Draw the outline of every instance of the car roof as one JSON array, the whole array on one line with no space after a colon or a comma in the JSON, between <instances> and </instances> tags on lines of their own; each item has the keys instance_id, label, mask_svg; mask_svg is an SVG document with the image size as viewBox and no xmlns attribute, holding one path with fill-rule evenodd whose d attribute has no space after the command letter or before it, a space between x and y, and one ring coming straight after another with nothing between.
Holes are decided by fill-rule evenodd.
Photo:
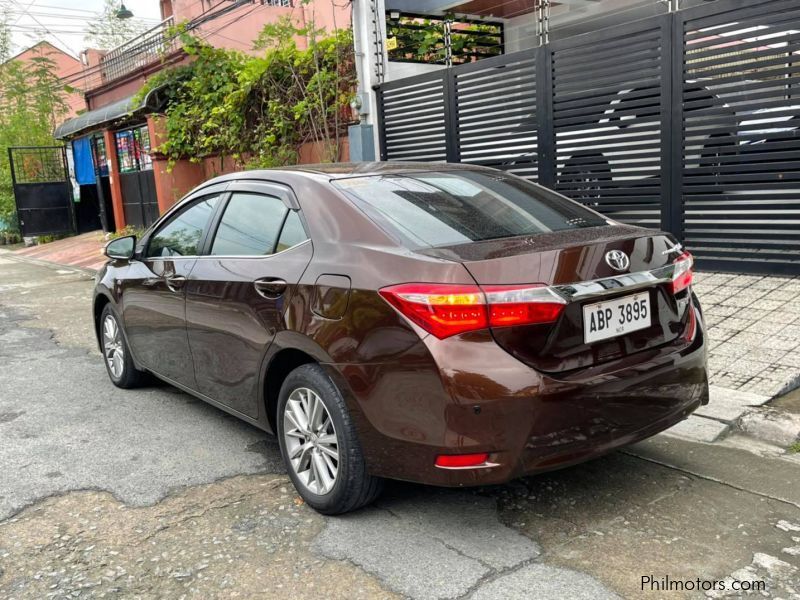
<instances>
[{"instance_id":1,"label":"car roof","mask_svg":"<svg viewBox=\"0 0 800 600\"><path fill-rule=\"evenodd\" d=\"M220 176L206 182L200 187L233 180L271 180L280 179L280 174L293 175L306 175L316 179L328 180L359 176L397 174L417 172L426 172L463 170L488 170L484 167L470 165L436 162L402 162L383 161L379 162L331 163L308 164L275 168L240 171Z\"/></svg>"},{"instance_id":2,"label":"car roof","mask_svg":"<svg viewBox=\"0 0 800 600\"><path fill-rule=\"evenodd\" d=\"M302 165L287 167L281 170L306 172L331 176L335 178L358 176L379 175L398 173L452 170L472 170L481 169L481 167L470 165L436 162L423 162L377 161L375 162L336 163L325 163Z\"/></svg>"}]
</instances>

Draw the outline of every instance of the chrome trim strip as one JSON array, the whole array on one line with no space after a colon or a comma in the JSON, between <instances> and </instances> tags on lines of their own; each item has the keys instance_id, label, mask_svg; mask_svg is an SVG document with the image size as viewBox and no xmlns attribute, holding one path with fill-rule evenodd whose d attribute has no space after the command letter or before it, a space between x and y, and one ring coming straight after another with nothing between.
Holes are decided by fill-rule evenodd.
<instances>
[{"instance_id":1,"label":"chrome trim strip","mask_svg":"<svg viewBox=\"0 0 800 600\"><path fill-rule=\"evenodd\" d=\"M311 242L311 238L306 239L290 247L275 253L266 255L212 255L208 254L200 255L172 256L166 256L142 257L138 262L150 262L162 260L163 261L187 260L212 259L251 259L255 260L260 259L268 259L277 256Z\"/></svg>"},{"instance_id":2,"label":"chrome trim strip","mask_svg":"<svg viewBox=\"0 0 800 600\"><path fill-rule=\"evenodd\" d=\"M635 291L658 284L671 282L675 268L673 263L648 271L642 271L575 283L550 286L554 291L562 296L569 302L605 296L622 292Z\"/></svg>"}]
</instances>

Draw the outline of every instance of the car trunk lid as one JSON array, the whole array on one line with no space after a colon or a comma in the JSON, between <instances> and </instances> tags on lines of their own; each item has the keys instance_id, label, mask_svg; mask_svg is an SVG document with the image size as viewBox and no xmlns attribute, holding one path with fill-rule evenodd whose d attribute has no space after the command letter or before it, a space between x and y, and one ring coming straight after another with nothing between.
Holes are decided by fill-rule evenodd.
<instances>
[{"instance_id":1,"label":"car trunk lid","mask_svg":"<svg viewBox=\"0 0 800 600\"><path fill-rule=\"evenodd\" d=\"M675 240L666 234L622 225L610 225L601 227L583 228L537 235L417 250L426 254L461 262L482 288L518 284L543 284L564 299L566 305L554 323L498 327L491 327L493 335L499 345L523 362L543 372L558 373L589 367L633 355L675 340L686 328L689 289L673 294L672 279L674 262L681 254ZM596 307L598 302L614 301L606 309L616 311L623 300L634 295L639 303L645 297L650 315L648 325L638 330L587 343L583 323L592 316L583 313L585 307ZM615 269L606 259L607 253L620 250L629 259L630 265L622 270Z\"/></svg>"}]
</instances>

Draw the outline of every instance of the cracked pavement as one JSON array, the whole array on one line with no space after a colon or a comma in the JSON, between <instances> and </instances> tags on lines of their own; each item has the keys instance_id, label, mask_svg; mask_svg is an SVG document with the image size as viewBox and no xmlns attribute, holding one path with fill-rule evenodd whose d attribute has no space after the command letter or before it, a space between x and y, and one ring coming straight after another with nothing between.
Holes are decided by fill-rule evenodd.
<instances>
[{"instance_id":1,"label":"cracked pavement","mask_svg":"<svg viewBox=\"0 0 800 600\"><path fill-rule=\"evenodd\" d=\"M665 597L664 592L641 590L641 576L715 580L758 579L768 582L767 598L800 599L800 460L762 455L739 447L701 444L663 436L578 467L489 488L446 490L394 482L373 507L338 518L322 517L303 505L283 471L275 442L263 433L166 385L122 392L109 383L92 337L90 318L91 279L82 273L11 260L0 253L0 494L0 597L20 599L93 597L188 598L563 598ZM705 597L695 592L671 592L668 597Z\"/></svg>"}]
</instances>

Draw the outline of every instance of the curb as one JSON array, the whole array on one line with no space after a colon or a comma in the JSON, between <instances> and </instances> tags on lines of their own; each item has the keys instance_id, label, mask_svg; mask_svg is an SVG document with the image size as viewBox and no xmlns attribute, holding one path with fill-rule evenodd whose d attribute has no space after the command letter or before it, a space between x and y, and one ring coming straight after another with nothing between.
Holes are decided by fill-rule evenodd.
<instances>
[{"instance_id":1,"label":"curb","mask_svg":"<svg viewBox=\"0 0 800 600\"><path fill-rule=\"evenodd\" d=\"M736 422L736 429L744 434L762 441L781 447L785 449L800 440L800 415L768 407L763 407L746 413Z\"/></svg>"}]
</instances>

